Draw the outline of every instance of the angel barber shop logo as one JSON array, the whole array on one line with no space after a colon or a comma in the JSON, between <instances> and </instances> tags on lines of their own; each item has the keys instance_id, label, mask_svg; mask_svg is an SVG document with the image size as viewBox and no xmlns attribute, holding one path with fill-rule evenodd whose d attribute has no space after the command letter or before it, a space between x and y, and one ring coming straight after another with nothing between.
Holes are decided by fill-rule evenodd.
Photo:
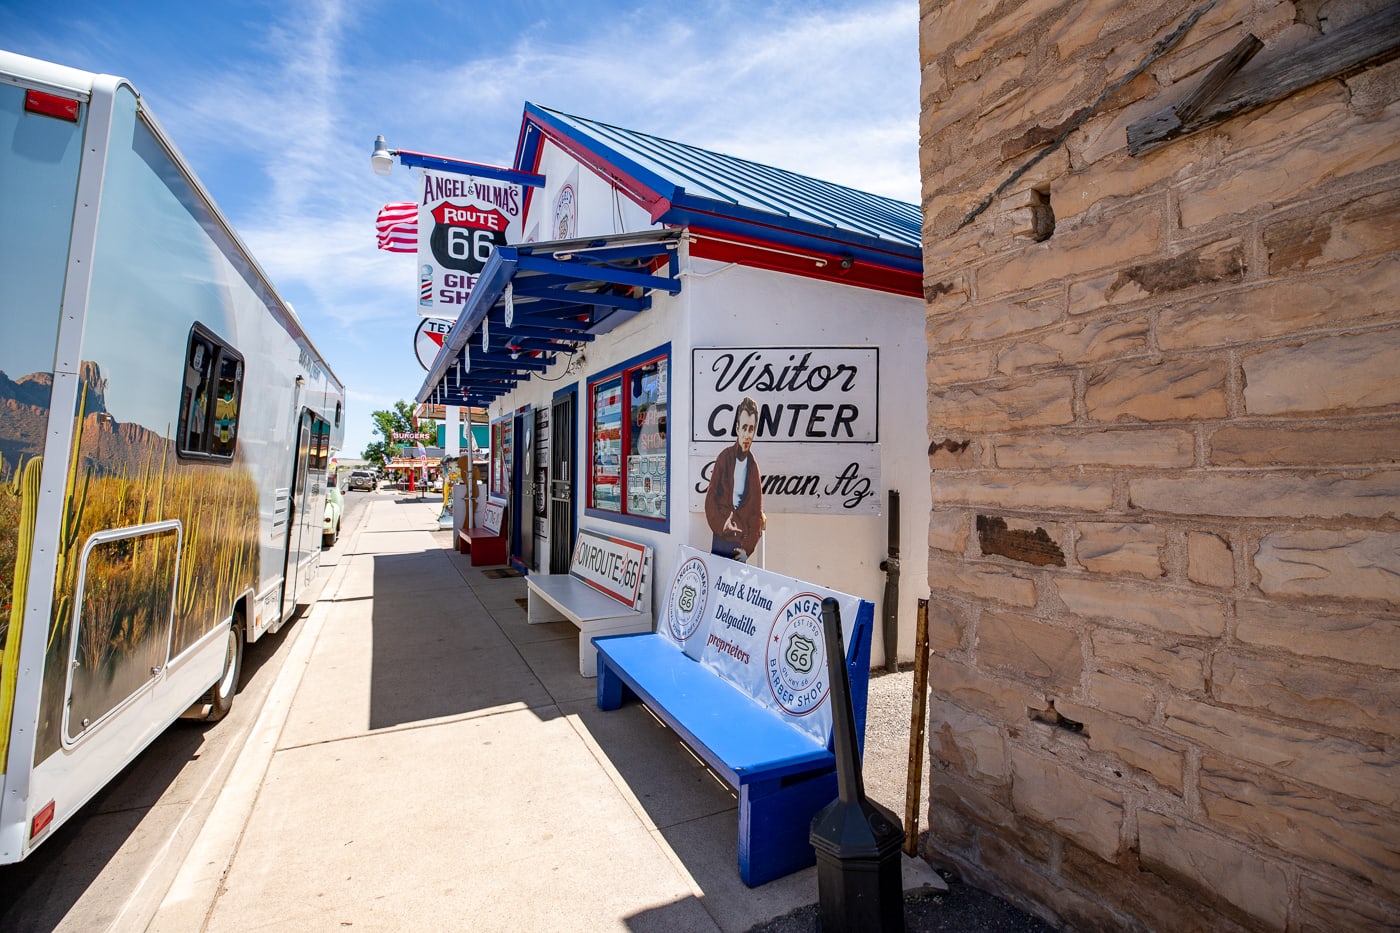
<instances>
[{"instance_id":1,"label":"angel barber shop logo","mask_svg":"<svg viewBox=\"0 0 1400 933\"><path fill-rule=\"evenodd\" d=\"M673 638L682 643L693 634L704 617L708 593L708 579L706 565L702 559L693 556L684 562L674 580L667 606L667 623Z\"/></svg>"},{"instance_id":2,"label":"angel barber shop logo","mask_svg":"<svg viewBox=\"0 0 1400 933\"><path fill-rule=\"evenodd\" d=\"M794 715L802 715L812 712L825 700L828 692L825 645L821 619L821 599L814 594L804 593L793 598L781 610L770 634L767 650L767 679L774 698L784 710Z\"/></svg>"}]
</instances>

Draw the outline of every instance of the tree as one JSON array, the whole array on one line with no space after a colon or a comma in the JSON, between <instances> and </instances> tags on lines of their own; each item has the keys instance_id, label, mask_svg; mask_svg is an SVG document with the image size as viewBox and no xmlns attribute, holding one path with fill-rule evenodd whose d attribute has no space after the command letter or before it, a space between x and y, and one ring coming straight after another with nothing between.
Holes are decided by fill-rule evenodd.
<instances>
[{"instance_id":1,"label":"tree","mask_svg":"<svg viewBox=\"0 0 1400 933\"><path fill-rule=\"evenodd\" d=\"M413 406L404 400L397 400L391 410L378 410L371 412L371 418L375 425L374 432L379 435L379 439L371 442L361 454L365 460L385 466L389 459L396 455L400 444L393 439L394 433L405 433L414 431Z\"/></svg>"}]
</instances>

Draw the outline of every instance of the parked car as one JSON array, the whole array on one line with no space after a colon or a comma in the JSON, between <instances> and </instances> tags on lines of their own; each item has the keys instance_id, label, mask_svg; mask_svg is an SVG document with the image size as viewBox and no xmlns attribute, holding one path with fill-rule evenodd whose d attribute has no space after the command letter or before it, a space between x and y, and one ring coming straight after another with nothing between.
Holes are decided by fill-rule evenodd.
<instances>
[{"instance_id":1,"label":"parked car","mask_svg":"<svg viewBox=\"0 0 1400 933\"><path fill-rule=\"evenodd\" d=\"M332 547L338 539L340 532L344 508L344 502L342 494L337 484L333 482L328 484L325 499L325 509L323 521L323 536L322 545L323 549Z\"/></svg>"},{"instance_id":2,"label":"parked car","mask_svg":"<svg viewBox=\"0 0 1400 933\"><path fill-rule=\"evenodd\" d=\"M376 475L372 471L366 470L352 470L349 475L347 488L351 490L359 489L372 491L377 488L378 482Z\"/></svg>"}]
</instances>

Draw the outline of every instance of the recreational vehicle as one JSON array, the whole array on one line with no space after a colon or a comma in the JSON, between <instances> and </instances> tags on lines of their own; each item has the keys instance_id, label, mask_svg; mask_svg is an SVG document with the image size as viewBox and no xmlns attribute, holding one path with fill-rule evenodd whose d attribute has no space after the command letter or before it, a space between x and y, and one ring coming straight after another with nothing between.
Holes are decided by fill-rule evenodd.
<instances>
[{"instance_id":1,"label":"recreational vehicle","mask_svg":"<svg viewBox=\"0 0 1400 933\"><path fill-rule=\"evenodd\" d=\"M217 720L227 713L237 688L244 644L283 625L302 601L319 562L327 465L343 434L344 388L130 83L0 51L0 865L24 859L182 713Z\"/></svg>"}]
</instances>

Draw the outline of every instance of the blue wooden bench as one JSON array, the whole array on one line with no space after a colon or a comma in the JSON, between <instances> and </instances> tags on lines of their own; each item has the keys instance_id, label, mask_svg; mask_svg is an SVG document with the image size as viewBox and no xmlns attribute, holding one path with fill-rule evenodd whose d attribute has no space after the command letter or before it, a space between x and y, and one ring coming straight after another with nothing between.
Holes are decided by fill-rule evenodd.
<instances>
[{"instance_id":1,"label":"blue wooden bench","mask_svg":"<svg viewBox=\"0 0 1400 933\"><path fill-rule=\"evenodd\" d=\"M754 887L815 863L815 855L809 841L811 818L838 795L831 727L827 726L824 740L798 728L773 709L682 651L676 642L659 633L597 637L597 704L601 710L618 709L629 695L639 698L738 794L738 869L743 882ZM873 604L862 599L845 652L858 738L863 747L873 612Z\"/></svg>"}]
</instances>

